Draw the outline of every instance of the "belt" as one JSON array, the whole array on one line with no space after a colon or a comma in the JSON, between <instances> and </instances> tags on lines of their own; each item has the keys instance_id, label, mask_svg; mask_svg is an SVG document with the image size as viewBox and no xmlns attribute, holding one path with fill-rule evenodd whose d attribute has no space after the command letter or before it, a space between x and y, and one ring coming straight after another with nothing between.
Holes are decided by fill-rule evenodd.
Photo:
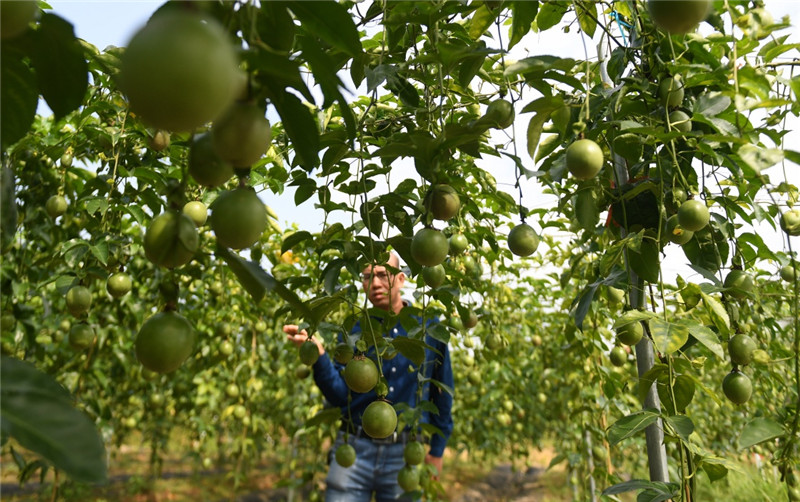
<instances>
[{"instance_id":1,"label":"belt","mask_svg":"<svg viewBox=\"0 0 800 502\"><path fill-rule=\"evenodd\" d=\"M365 432L361 426L350 426L342 425L339 429L353 435L357 438L363 438L369 440L375 444L393 444L400 443L404 444L408 442L412 439L412 435L410 431L406 430L399 432L395 430L391 435L385 438L372 438Z\"/></svg>"}]
</instances>

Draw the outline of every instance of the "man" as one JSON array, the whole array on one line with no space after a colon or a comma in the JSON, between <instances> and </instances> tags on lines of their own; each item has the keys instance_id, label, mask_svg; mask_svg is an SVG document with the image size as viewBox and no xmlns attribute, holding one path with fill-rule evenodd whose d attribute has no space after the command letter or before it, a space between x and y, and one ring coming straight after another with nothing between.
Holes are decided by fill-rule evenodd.
<instances>
[{"instance_id":1,"label":"man","mask_svg":"<svg viewBox=\"0 0 800 502\"><path fill-rule=\"evenodd\" d=\"M403 456L404 442L410 438L408 431L400 431L386 439L378 440L372 439L361 430L361 416L367 405L376 399L375 390L362 394L349 391L341 374L344 366L335 362L328 356L319 340L314 338L320 352L320 359L313 365L314 381L330 404L341 407L343 419L352 418L348 441L356 450L356 463L345 469L332 460L327 478L326 502L355 501L369 502L374 494L378 502L399 499L404 493L397 483L397 473L404 466ZM390 360L383 360L382 369L389 388L386 398L394 404L404 402L415 408L420 399L433 401L439 414L425 413L422 420L437 427L442 433L433 435L425 461L434 467L438 476L442 468L442 456L453 427L451 414L452 396L427 380L420 394L418 371L422 371L425 376L452 388L453 380L448 345L427 336L425 342L434 349L426 349L425 363L419 368L400 353ZM402 272L392 273L399 268L399 257L391 252L387 266L368 266L362 272L362 285L370 302L376 307L391 313L399 313L406 304L401 296L406 277ZM283 329L289 339L299 346L308 339L307 333L296 325L285 325ZM392 337L407 336L405 328L398 322L387 334ZM334 448L343 442L344 432L340 431ZM361 332L358 324L352 334ZM374 347L368 355L374 356Z\"/></svg>"}]
</instances>

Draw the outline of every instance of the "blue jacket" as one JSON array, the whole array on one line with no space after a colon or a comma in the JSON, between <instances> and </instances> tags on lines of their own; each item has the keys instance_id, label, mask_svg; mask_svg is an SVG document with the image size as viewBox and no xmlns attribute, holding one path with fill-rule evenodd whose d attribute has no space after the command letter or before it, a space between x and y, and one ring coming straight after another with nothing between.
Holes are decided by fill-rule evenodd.
<instances>
[{"instance_id":1,"label":"blue jacket","mask_svg":"<svg viewBox=\"0 0 800 502\"><path fill-rule=\"evenodd\" d=\"M360 426L363 411L377 396L374 390L367 393L350 392L341 373L345 366L332 360L326 351L313 366L314 380L324 396L332 405L340 407L344 418L351 416L355 425ZM399 353L390 360L383 359L383 374L387 381L389 392L386 398L393 404L403 402L412 407L416 407L419 376L418 368L406 357ZM426 380L423 384L422 401L430 400L438 410L438 414L425 412L422 417L422 422L430 424L438 428L441 434L434 434L431 440L430 455L441 457L453 429L453 422L451 413L453 398L451 394ZM425 361L422 366L423 377L440 382L449 388L453 389L453 377L448 345L427 335L425 342L436 351L425 348ZM390 337L407 336L405 328L398 322L389 333ZM348 415L348 393L353 394ZM360 333L360 325L356 324L352 333ZM367 355L375 359L373 346ZM428 325L438 321L430 320Z\"/></svg>"}]
</instances>

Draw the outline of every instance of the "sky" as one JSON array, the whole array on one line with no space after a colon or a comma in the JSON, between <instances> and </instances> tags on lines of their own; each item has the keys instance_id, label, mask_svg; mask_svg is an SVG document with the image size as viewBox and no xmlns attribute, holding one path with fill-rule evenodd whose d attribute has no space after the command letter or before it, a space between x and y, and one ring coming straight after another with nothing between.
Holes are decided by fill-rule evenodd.
<instances>
[{"instance_id":1,"label":"sky","mask_svg":"<svg viewBox=\"0 0 800 502\"><path fill-rule=\"evenodd\" d=\"M74 24L76 35L102 50L108 46L125 46L136 31L145 24L151 13L163 2L146 0L136 1L87 1L51 0L52 11ZM541 34L531 33L516 46L509 58L516 59L543 53L542 48L561 57L584 58L584 45L575 43L575 34L564 35L560 30L555 29ZM302 228L314 232L322 229L323 213L313 207L313 198L297 207L294 203L294 191L290 186L283 194L262 193L262 199L278 213L283 227L302 222ZM506 189L517 199L517 191L514 187L515 176L513 164L492 158L484 161L478 161L478 165L490 171L497 178L498 187ZM533 180L523 180L523 205L531 209L554 206L554 199L542 194L541 186ZM777 19L788 14L794 24L800 22L800 0L765 0L766 9ZM664 263L665 282L674 282L674 276L680 273L685 278L694 274L685 265L686 260L682 253L671 250ZM774 249L784 249L781 235L767 227L762 235ZM800 121L796 120L789 125L792 131L787 137L787 145L800 145ZM517 136L524 137L530 115L517 114L518 119L514 125ZM400 167L401 175L392 177L396 182L406 177L417 177L409 163ZM596 43L587 40L587 48L591 59L597 56ZM799 166L788 166L794 170L790 181L800 185ZM781 32L792 34L789 42L800 42L797 29L793 27L790 31ZM524 141L519 146L523 151L519 155L528 161ZM778 176L779 166L766 171L771 176ZM520 101L520 106L530 101L530 94L527 99ZM800 241L794 246L800 248Z\"/></svg>"}]
</instances>

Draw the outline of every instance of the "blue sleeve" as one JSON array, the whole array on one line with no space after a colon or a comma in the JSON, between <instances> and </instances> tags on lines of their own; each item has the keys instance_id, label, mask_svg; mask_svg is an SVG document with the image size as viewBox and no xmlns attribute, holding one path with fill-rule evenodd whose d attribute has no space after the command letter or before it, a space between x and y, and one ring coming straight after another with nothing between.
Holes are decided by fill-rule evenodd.
<instances>
[{"instance_id":1,"label":"blue sleeve","mask_svg":"<svg viewBox=\"0 0 800 502\"><path fill-rule=\"evenodd\" d=\"M431 383L430 398L438 410L439 414L430 414L430 423L440 429L441 434L434 434L431 440L430 455L437 457L442 457L448 440L453 430L452 408L453 396L448 392ZM440 382L451 389L455 388L448 345L440 343L438 348L442 355L437 358L433 369L432 378Z\"/></svg>"},{"instance_id":2,"label":"blue sleeve","mask_svg":"<svg viewBox=\"0 0 800 502\"><path fill-rule=\"evenodd\" d=\"M347 406L348 394L348 388L341 373L341 368L331 360L327 352L324 352L312 367L314 380L323 395L333 406L342 407Z\"/></svg>"}]
</instances>

